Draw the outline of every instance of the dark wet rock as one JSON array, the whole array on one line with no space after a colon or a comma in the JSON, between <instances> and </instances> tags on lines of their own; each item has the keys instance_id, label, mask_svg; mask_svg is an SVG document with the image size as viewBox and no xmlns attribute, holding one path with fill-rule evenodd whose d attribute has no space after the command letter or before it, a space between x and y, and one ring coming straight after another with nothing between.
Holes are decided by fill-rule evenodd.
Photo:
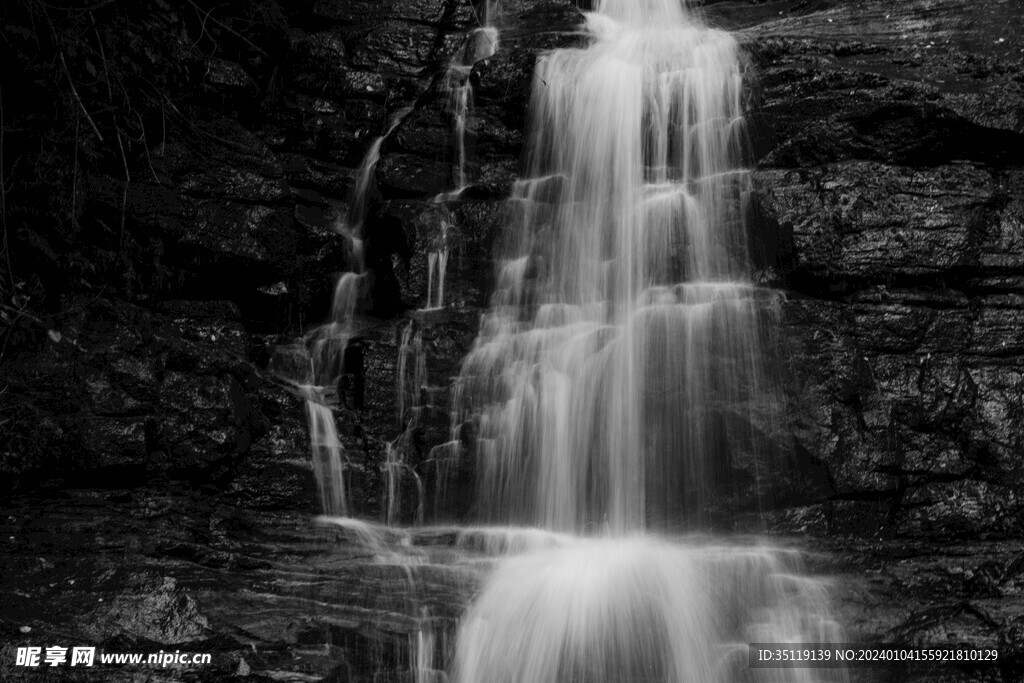
<instances>
[{"instance_id":1,"label":"dark wet rock","mask_svg":"<svg viewBox=\"0 0 1024 683\"><path fill-rule=\"evenodd\" d=\"M454 309L478 308L487 304L494 267L491 248L503 224L505 213L503 202L462 199L454 202L430 201L389 201L385 210L400 222L403 236L400 240L408 250L393 271L400 284L402 301L414 308L426 308L428 284L433 287L433 305L437 303L439 269L436 263L432 275L430 271L430 254L444 250L448 251L444 285L446 306Z\"/></svg>"},{"instance_id":2,"label":"dark wet rock","mask_svg":"<svg viewBox=\"0 0 1024 683\"><path fill-rule=\"evenodd\" d=\"M437 160L429 160L416 156L401 154L392 154L383 158L378 167L378 181L385 196L397 198L417 198L433 196L452 189L455 183L454 168L451 163Z\"/></svg>"},{"instance_id":3,"label":"dark wet rock","mask_svg":"<svg viewBox=\"0 0 1024 683\"><path fill-rule=\"evenodd\" d=\"M899 680L932 681L1013 681L1021 675L1021 663L1015 634L1021 611L1007 601L1013 590L1008 574L1019 561L1020 548L1013 544L984 544L942 545L844 540L827 544L832 550L818 556L817 570L836 574L834 597L850 641L901 644L969 643L998 650L997 663L948 665L939 667L909 666L853 671L852 680L879 681Z\"/></svg>"},{"instance_id":4,"label":"dark wet rock","mask_svg":"<svg viewBox=\"0 0 1024 683\"><path fill-rule=\"evenodd\" d=\"M332 32L321 32L309 33L300 29L294 29L291 35L290 57L291 61L290 67L294 74L293 87L298 91L313 97L323 97L336 100L355 93L349 85L351 79L349 70L344 68L347 51L341 36Z\"/></svg>"},{"instance_id":5,"label":"dark wet rock","mask_svg":"<svg viewBox=\"0 0 1024 683\"><path fill-rule=\"evenodd\" d=\"M216 58L211 58L207 60L205 76L207 84L213 89L222 93L227 97L236 99L239 104L252 104L258 95L259 89L256 83L241 65L227 60Z\"/></svg>"},{"instance_id":6,"label":"dark wet rock","mask_svg":"<svg viewBox=\"0 0 1024 683\"><path fill-rule=\"evenodd\" d=\"M434 92L423 97L417 108L402 120L401 124L388 139L382 151L386 154L391 151L419 156L429 159L452 159L453 127L452 114L443 88L439 86Z\"/></svg>"},{"instance_id":7,"label":"dark wet rock","mask_svg":"<svg viewBox=\"0 0 1024 683\"><path fill-rule=\"evenodd\" d=\"M99 576L93 590L117 593L114 599L99 603L95 609L81 616L83 632L92 640L102 641L119 635L169 645L199 641L208 635L210 626L207 618L199 612L195 600L185 591L180 588L175 578L148 573L134 573L129 570L108 570ZM88 587L80 585L74 589L77 594Z\"/></svg>"},{"instance_id":8,"label":"dark wet rock","mask_svg":"<svg viewBox=\"0 0 1024 683\"><path fill-rule=\"evenodd\" d=\"M792 428L798 443L825 462L836 485L835 504L845 511L842 529L889 529L899 533L932 535L989 534L1004 536L1019 533L1022 517L1016 499L1020 484L1019 448L1023 438L1016 424L993 417L1015 410L1013 397L1021 392L1021 376L1007 356L993 355L971 343L980 322L975 304L959 292L928 295L903 290L884 293L884 302L793 300L784 309L792 341Z\"/></svg>"},{"instance_id":9,"label":"dark wet rock","mask_svg":"<svg viewBox=\"0 0 1024 683\"><path fill-rule=\"evenodd\" d=\"M480 164L474 183L496 198L509 196L513 183L519 175L518 161L522 155L527 123L527 110L532 90L533 74L536 52L524 49L503 50L493 57L477 64L472 71L471 78L475 98L473 151Z\"/></svg>"},{"instance_id":10,"label":"dark wet rock","mask_svg":"<svg viewBox=\"0 0 1024 683\"><path fill-rule=\"evenodd\" d=\"M357 167L365 148L384 125L386 110L383 104L368 99L340 96L343 103L322 97L297 95L278 114L277 126L284 132L281 143L288 151L301 153L321 164L339 164L352 168ZM338 196L344 185L329 187L331 195Z\"/></svg>"},{"instance_id":11,"label":"dark wet rock","mask_svg":"<svg viewBox=\"0 0 1024 683\"><path fill-rule=\"evenodd\" d=\"M289 206L290 189L283 175L283 169L271 151L255 137L227 123L222 131L211 125L218 134L235 138L230 143L214 140L204 156L188 145L168 146L166 158L160 162L160 173L175 180L176 185L144 181L129 185L123 217L120 207L124 185L112 180L98 180L90 186L92 207L100 217L94 238L107 239L112 226L125 221L124 240L128 254L135 254L138 260L131 269L132 287L162 294L217 296L231 298L243 306L263 288L278 281L329 269L334 264L312 261L314 241L296 220L294 209ZM309 270L300 273L297 260L304 259Z\"/></svg>"},{"instance_id":12,"label":"dark wet rock","mask_svg":"<svg viewBox=\"0 0 1024 683\"><path fill-rule=\"evenodd\" d=\"M387 21L375 25L368 33L361 37L359 44L352 49L351 59L355 68L369 71L379 68L387 72L405 76L417 76L425 65L436 59L438 64L443 63L436 51L439 42L444 41L444 34L435 26L399 21ZM445 52L451 51L451 46Z\"/></svg>"},{"instance_id":13,"label":"dark wet rock","mask_svg":"<svg viewBox=\"0 0 1024 683\"><path fill-rule=\"evenodd\" d=\"M156 312L115 300L78 298L67 300L67 312L61 319L59 342L48 336L31 363L9 373L11 413L18 417L8 425L4 435L5 464L10 484L24 485L33 480L56 481L73 486L86 482L101 484L153 481L169 477L221 485L234 477L234 468L254 450L280 458L298 458L304 451L296 441L303 432L297 416L282 409L280 402L292 400L247 361L249 338L239 321L238 309L228 302L169 301ZM52 412L52 417L31 419Z\"/></svg>"},{"instance_id":14,"label":"dark wet rock","mask_svg":"<svg viewBox=\"0 0 1024 683\"><path fill-rule=\"evenodd\" d=\"M743 34L757 61L768 129L776 131L773 164L786 158L800 166L813 158L820 162L853 155L898 163L941 163L943 158L1009 159L1019 152L1019 80L1015 66L1021 58L1009 44L1021 18L1006 6L996 5L973 12L974 6L961 0L947 0L929 7L911 2L894 9L890 4L870 2L859 6L828 2L779 5L779 15L750 28Z\"/></svg>"},{"instance_id":15,"label":"dark wet rock","mask_svg":"<svg viewBox=\"0 0 1024 683\"><path fill-rule=\"evenodd\" d=\"M467 3L452 2L448 0L355 0L341 4L331 2L327 0L318 0L313 3L312 12L317 18L340 22L353 27L371 25L383 17L390 17L399 20L449 26L454 30L460 29L464 31L475 21L473 7Z\"/></svg>"},{"instance_id":16,"label":"dark wet rock","mask_svg":"<svg viewBox=\"0 0 1024 683\"><path fill-rule=\"evenodd\" d=\"M793 235L798 276L816 277L832 281L888 284L919 276L945 274L955 277L960 270L980 266L980 247L998 210L995 181L989 172L969 164L923 168L893 167L870 162L851 161L843 164L789 171L765 169L756 175L763 208Z\"/></svg>"},{"instance_id":17,"label":"dark wet rock","mask_svg":"<svg viewBox=\"0 0 1024 683\"><path fill-rule=\"evenodd\" d=\"M1018 174L1024 163L1020 124L1020 51L1009 46L1021 16L998 4L982 9L957 0L928 4L767 3L761 9L734 2L712 3L708 15L744 29L740 35L753 60L755 105L751 118L760 169L755 173L757 224L785 238L765 241L769 275L791 293L783 309L790 402L790 427L797 446L824 464L835 489L821 503L782 514L798 527L857 533L889 532L912 536L1014 536L1024 523L1017 500L1022 483L1019 455L1024 436L1016 421L995 417L1013 414L1020 391L1020 284L1015 275L1020 227Z\"/></svg>"},{"instance_id":18,"label":"dark wet rock","mask_svg":"<svg viewBox=\"0 0 1024 683\"><path fill-rule=\"evenodd\" d=\"M581 4L570 0L503 0L501 4L501 14L498 21L502 45L506 46L539 50L565 46L566 36L579 33L583 19L581 15Z\"/></svg>"},{"instance_id":19,"label":"dark wet rock","mask_svg":"<svg viewBox=\"0 0 1024 683\"><path fill-rule=\"evenodd\" d=\"M156 652L160 649L212 653L212 663L199 669L167 668L161 681L223 680L248 669L253 680L319 680L339 669L351 669L357 680L409 675L409 655L421 617L415 601L429 599L433 623L440 638L453 628L460 604L470 587L458 569L431 565L420 569L378 565L366 548L325 527L312 527L308 518L257 514L227 505L214 496L138 489L131 491L80 491L60 499L17 500L3 511L3 569L12 596L0 608L0 632L6 644L29 645L42 641L96 646L99 652ZM139 672L128 667L89 670L107 680L131 680ZM12 660L2 663L5 681L11 673Z\"/></svg>"},{"instance_id":20,"label":"dark wet rock","mask_svg":"<svg viewBox=\"0 0 1024 683\"><path fill-rule=\"evenodd\" d=\"M9 598L0 607L0 634L9 645L24 646L42 641L93 644L104 651L156 651L169 648L213 653L214 663L197 672L169 671L167 680L222 680L247 669L254 680L318 680L350 674L352 680L409 680L411 649L422 626L429 625L437 639L434 666L443 671L452 653L446 646L467 599L474 595L488 563L477 551L454 548L458 538L450 528L426 529L403 541L402 534L383 535L375 550L337 526L311 524L306 516L266 515L233 507L217 496L137 489L133 491L80 491L58 498L14 499L0 514L1 568L9 578ZM970 542L888 541L834 537L781 541L804 554L809 572L826 579L835 614L850 642L909 644L963 643L999 649L998 665L864 669L851 672L851 680L1015 681L1022 671L1019 635L1024 614L1020 607L1024 550L1018 541ZM5 676L12 671L10 658L1 664ZM123 671L104 670L117 680Z\"/></svg>"}]
</instances>

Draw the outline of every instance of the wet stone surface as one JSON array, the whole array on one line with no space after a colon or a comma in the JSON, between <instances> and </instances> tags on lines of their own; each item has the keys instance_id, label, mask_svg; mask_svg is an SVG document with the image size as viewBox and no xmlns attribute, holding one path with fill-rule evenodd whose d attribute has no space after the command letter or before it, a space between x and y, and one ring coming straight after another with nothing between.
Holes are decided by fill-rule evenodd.
<instances>
[{"instance_id":1,"label":"wet stone surface","mask_svg":"<svg viewBox=\"0 0 1024 683\"><path fill-rule=\"evenodd\" d=\"M94 645L108 652L210 652L213 664L192 671L107 666L85 672L82 681L101 672L105 680L136 680L139 675L167 681L228 680L246 670L250 680L405 680L410 670L410 644L425 624L435 631L434 665L440 668L451 654L453 628L469 600L475 595L489 565L486 555L456 547L456 529L425 529L406 539L401 529L373 540L353 529L315 522L309 515L243 511L220 498L191 491L81 489L46 498L18 498L2 509L2 571L7 580L0 621L5 653L23 645ZM952 681L1018 681L1024 665L1019 636L1024 620L1024 547L1018 542L939 543L907 539L787 537L776 539L779 546L804 549L807 572L826 581L837 618L851 642L902 643L960 642L1000 649L999 664L978 668L950 666L939 671L891 668L853 671L851 681L947 680ZM12 667L13 654L0 665L6 680L30 680L41 672Z\"/></svg>"}]
</instances>

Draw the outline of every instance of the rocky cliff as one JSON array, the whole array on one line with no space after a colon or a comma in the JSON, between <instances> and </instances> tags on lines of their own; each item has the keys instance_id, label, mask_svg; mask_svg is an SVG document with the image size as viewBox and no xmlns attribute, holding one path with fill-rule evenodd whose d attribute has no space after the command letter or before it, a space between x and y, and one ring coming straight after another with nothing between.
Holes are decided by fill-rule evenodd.
<instances>
[{"instance_id":1,"label":"rocky cliff","mask_svg":"<svg viewBox=\"0 0 1024 683\"><path fill-rule=\"evenodd\" d=\"M429 402L412 435L415 463L448 437L446 392L489 296L493 247L522 147L533 61L541 50L577 43L581 12L569 2L506 2L499 22L501 50L472 69L474 100L467 136L469 189L443 207L433 198L455 186L452 123L444 86L446 68L480 18L468 2L240 3L207 7L189 2L58 10L29 0L12 6L4 94L5 259L3 309L3 464L9 488L30 489L42 483L184 479L251 497L251 504L307 508L311 498L300 406L266 371L276 346L322 320L346 247L332 228L350 200L357 170L372 141L392 123L368 195L379 219L366 226L374 323L359 340L361 406L340 417L365 515L379 510L379 467L383 446L409 425L398 415L394 390L399 333L412 317L425 339ZM757 168L752 209L760 281L784 291L780 347L791 410L782 436L796 480L773 494L778 528L903 535L1016 534L1021 525L1022 377L1022 103L1020 13L1008 4L946 1L925 3L819 2L709 2L708 21L736 30L749 56L751 139ZM444 312L409 317L426 303L428 258L443 226L452 255ZM18 86L30 89L37 99L15 98Z\"/></svg>"},{"instance_id":2,"label":"rocky cliff","mask_svg":"<svg viewBox=\"0 0 1024 683\"><path fill-rule=\"evenodd\" d=\"M790 342L788 350L793 424L799 450L825 464L829 503L794 513L790 521L834 532L878 532L913 536L974 535L1015 538L1021 531L1022 378L1022 247L1021 165L1024 160L1024 86L1019 35L1024 17L1012 3L860 3L809 3L816 10L803 16L780 15L744 29L756 74L755 137L760 162L756 180L763 221L783 246L771 273L788 291L783 313Z\"/></svg>"}]
</instances>

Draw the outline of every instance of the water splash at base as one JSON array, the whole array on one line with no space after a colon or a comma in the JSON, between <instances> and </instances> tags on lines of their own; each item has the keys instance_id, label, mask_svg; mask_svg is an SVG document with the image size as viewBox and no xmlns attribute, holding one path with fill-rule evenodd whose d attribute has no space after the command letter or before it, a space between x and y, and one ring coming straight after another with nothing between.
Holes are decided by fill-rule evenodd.
<instances>
[{"instance_id":1,"label":"water splash at base","mask_svg":"<svg viewBox=\"0 0 1024 683\"><path fill-rule=\"evenodd\" d=\"M823 583L802 576L798 554L764 548L687 545L646 536L622 538L580 539L569 546L522 555L502 561L466 615L458 637L453 680L459 683L582 683L687 682L712 683L788 681L792 683L845 680L841 670L747 668L747 642L819 642L837 639L841 630L831 619Z\"/></svg>"}]
</instances>

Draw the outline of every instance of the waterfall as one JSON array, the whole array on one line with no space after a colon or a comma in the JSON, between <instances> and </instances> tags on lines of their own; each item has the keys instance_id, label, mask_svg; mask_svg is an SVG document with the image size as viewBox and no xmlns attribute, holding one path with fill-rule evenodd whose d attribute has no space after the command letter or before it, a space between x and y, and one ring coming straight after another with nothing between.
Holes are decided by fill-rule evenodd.
<instances>
[{"instance_id":1,"label":"waterfall","mask_svg":"<svg viewBox=\"0 0 1024 683\"><path fill-rule=\"evenodd\" d=\"M331 321L306 335L294 353L293 365L306 367L299 389L306 398L314 463L326 518L356 548L402 578L409 681L548 683L845 681L845 671L833 669L752 669L747 666L747 642L837 642L843 636L830 611L825 582L805 576L799 553L762 545L654 535L646 530L702 527L704 510L743 459L756 476L767 456L779 402L765 369L764 338L778 297L751 282L744 217L751 181L744 160L743 71L738 46L730 34L705 27L679 0L601 0L586 18L589 46L543 53L535 66L524 171L510 198L492 301L453 387L451 437L418 463L410 460L427 410L423 315L408 324L397 339L396 404L400 435L384 447L381 525L347 517L344 457L331 406L363 295L361 224L382 137L368 150L342 232L351 242L349 270L337 280ZM443 79L453 124L456 189L436 197L441 232L428 249L427 309L443 307L451 225L448 207L472 181L468 153L472 66L496 50L495 7L485 1L480 21ZM492 527L423 527L425 484L416 469L433 468L435 506L467 457L473 457L477 514ZM458 623L454 649L446 645L455 620L426 595L444 563L484 579ZM415 526L401 530L403 487L416 486ZM449 549L433 557L423 548L445 542Z\"/></svg>"},{"instance_id":2,"label":"waterfall","mask_svg":"<svg viewBox=\"0 0 1024 683\"><path fill-rule=\"evenodd\" d=\"M401 333L396 371L397 419L403 433L385 446L381 472L384 485L382 512L386 528L349 517L344 450L338 435L333 408L338 384L345 371L345 352L352 337L360 331L359 316L366 285L362 228L368 212L374 174L384 141L411 109L406 107L393 115L384 134L372 141L357 171L345 218L335 227L349 245L345 271L336 281L329 322L310 330L298 343L278 348L278 371L305 398L313 465L325 521L345 531L353 544L371 552L374 563L399 569L411 599L403 608L412 615L414 626L408 633L409 670L415 683L438 683L448 680L435 658L439 643L444 651L446 631L437 631L431 605L419 602L420 580L414 567L424 559L418 554L389 547L396 537L403 546L409 539L390 530L402 518L403 484L411 482L416 489L415 523L423 525L425 495L423 478L406 459L425 408L421 396L427 381L422 329L411 320ZM477 10L480 26L469 33L463 48L450 63L443 85L453 123L456 189L435 198L443 216L439 234L429 250L427 309L439 309L445 306L445 281L450 250L448 202L460 195L468 183L467 150L472 93L469 76L474 64L494 54L497 48L497 30L492 23L498 12L497 2L485 0Z\"/></svg>"},{"instance_id":3,"label":"waterfall","mask_svg":"<svg viewBox=\"0 0 1024 683\"><path fill-rule=\"evenodd\" d=\"M396 369L396 394L397 422L403 431L395 440L385 445L385 458L382 467L385 483L385 520L388 525L398 524L402 514L401 503L404 498L402 483L410 480L415 484L417 505L414 518L419 525L423 523L425 494L423 480L405 458L411 449L415 431L421 424L423 411L427 408L423 399L427 381L426 356L423 340L423 329L414 321L410 321L401 331Z\"/></svg>"},{"instance_id":4,"label":"waterfall","mask_svg":"<svg viewBox=\"0 0 1024 683\"><path fill-rule=\"evenodd\" d=\"M477 14L479 25L470 32L461 51L455 55L446 73L444 87L447 94L448 108L453 120L454 153L456 164L456 195L467 186L467 127L473 99L473 92L470 75L475 64L494 55L498 49L498 31L494 24L498 10L496 3L484 2Z\"/></svg>"},{"instance_id":5,"label":"waterfall","mask_svg":"<svg viewBox=\"0 0 1024 683\"><path fill-rule=\"evenodd\" d=\"M307 400L306 405L313 457L313 468L319 491L322 508L325 514L343 516L347 514L347 509L341 444L337 432L333 413L329 407L314 400Z\"/></svg>"},{"instance_id":6,"label":"waterfall","mask_svg":"<svg viewBox=\"0 0 1024 683\"><path fill-rule=\"evenodd\" d=\"M426 357L423 339L423 329L411 320L402 330L399 343L396 373L396 389L397 417L399 426L407 425L406 410L421 408L421 394L427 382Z\"/></svg>"},{"instance_id":7,"label":"waterfall","mask_svg":"<svg viewBox=\"0 0 1024 683\"><path fill-rule=\"evenodd\" d=\"M426 311L444 308L444 288L447 265L450 250L446 243L446 227L443 223L439 250L428 252L428 286ZM436 272L436 290L435 287L435 270Z\"/></svg>"},{"instance_id":8,"label":"waterfall","mask_svg":"<svg viewBox=\"0 0 1024 683\"><path fill-rule=\"evenodd\" d=\"M383 142L411 109L403 108L393 115L384 134L373 141L356 172L346 214L334 227L344 239L347 246L343 272L338 276L333 293L330 316L327 322L312 329L294 343L278 347L274 364L276 372L305 399L311 450L312 465L324 515L345 516L349 514L346 491L344 448L338 435L333 406L337 402L338 384L345 370L345 354L350 341L359 329L357 317L365 295L366 279L362 229L366 217L368 196Z\"/></svg>"},{"instance_id":9,"label":"waterfall","mask_svg":"<svg viewBox=\"0 0 1024 683\"><path fill-rule=\"evenodd\" d=\"M470 183L468 141L471 136L470 121L473 98L473 90L470 77L475 64L496 54L499 46L499 34L495 23L500 10L498 1L486 0L475 9L478 26L470 31L461 50L455 54L446 72L443 83L447 104L447 109L452 118L453 153L455 164L454 178L455 186L453 190L439 194L433 201L442 206L439 233L428 251L428 278L425 310L443 309L445 305L445 281L451 248L450 223L450 214L447 209L448 202L458 198Z\"/></svg>"},{"instance_id":10,"label":"waterfall","mask_svg":"<svg viewBox=\"0 0 1024 683\"><path fill-rule=\"evenodd\" d=\"M762 460L778 402L764 371L762 332L776 297L751 283L743 218L751 177L743 162L742 68L737 43L728 33L707 28L677 0L601 0L585 22L592 41L586 48L557 50L540 57L535 69L525 173L513 191L492 304L456 382L454 426L473 425L478 510L489 522L519 522L580 535L501 560L461 621L452 673L458 683L563 683L787 681L846 680L843 670L747 668L747 642L817 642L841 639L822 582L803 576L798 554L762 546L710 546L697 541L650 536L644 528L698 525L708 497L742 451Z\"/></svg>"},{"instance_id":11,"label":"waterfall","mask_svg":"<svg viewBox=\"0 0 1024 683\"><path fill-rule=\"evenodd\" d=\"M717 472L728 468L729 448L759 449L757 426L769 419L777 401L762 377L761 319L771 314L773 295L750 284L742 214L751 181L743 160L742 74L737 44L729 34L704 27L671 0L607 0L586 21L593 43L587 48L559 50L540 57L534 79L525 173L514 189L493 302L459 377L460 415L475 424L479 508L489 520L516 521L571 531L605 523L620 532L667 519L697 519Z\"/></svg>"}]
</instances>

